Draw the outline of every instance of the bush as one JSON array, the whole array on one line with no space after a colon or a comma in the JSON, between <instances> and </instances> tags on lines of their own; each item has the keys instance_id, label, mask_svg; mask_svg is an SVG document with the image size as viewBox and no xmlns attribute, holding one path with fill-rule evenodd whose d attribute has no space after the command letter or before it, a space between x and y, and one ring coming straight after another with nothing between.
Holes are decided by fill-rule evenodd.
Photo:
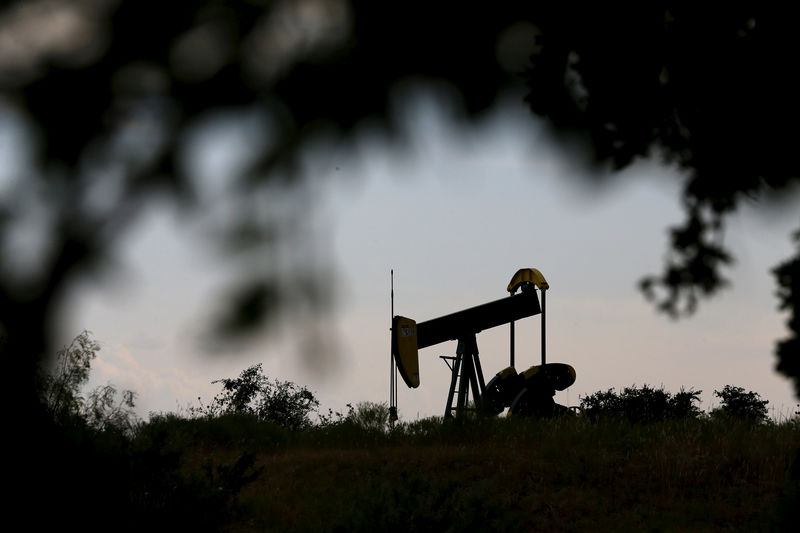
<instances>
[{"instance_id":1,"label":"bush","mask_svg":"<svg viewBox=\"0 0 800 533\"><path fill-rule=\"evenodd\" d=\"M751 391L746 392L742 387L727 385L720 391L714 391L714 393L721 401L720 407L713 409L710 414L714 418L729 418L748 421L757 423L766 422L768 419L768 413L766 405L770 402L767 400L761 400L759 394Z\"/></svg>"},{"instance_id":2,"label":"bush","mask_svg":"<svg viewBox=\"0 0 800 533\"><path fill-rule=\"evenodd\" d=\"M113 385L107 384L92 391L89 395L88 403L84 410L84 415L89 425L101 430L110 430L114 429L129 434L134 431L138 421L134 411L135 392L128 390L123 391L121 398L117 400L117 390Z\"/></svg>"},{"instance_id":3,"label":"bush","mask_svg":"<svg viewBox=\"0 0 800 533\"><path fill-rule=\"evenodd\" d=\"M54 366L51 370L42 372L40 376L39 391L41 400L56 419L64 419L80 415L84 407L84 399L81 394L81 388L85 385L89 378L91 364L100 348L99 343L91 337L91 333L85 330L72 340L70 344L64 347L57 352Z\"/></svg>"},{"instance_id":4,"label":"bush","mask_svg":"<svg viewBox=\"0 0 800 533\"><path fill-rule=\"evenodd\" d=\"M56 422L62 425L86 425L97 430L112 430L130 434L139 421L134 412L135 392L128 390L122 391L121 398L117 399L118 390L111 384L94 388L85 399L82 390L88 381L92 363L101 345L93 339L89 331L84 330L67 345L57 352L55 363L51 371L41 371L39 378L39 394L42 404Z\"/></svg>"},{"instance_id":5,"label":"bush","mask_svg":"<svg viewBox=\"0 0 800 533\"><path fill-rule=\"evenodd\" d=\"M695 391L691 389L687 391L681 388L680 392L674 395L670 400L671 413L673 418L699 418L704 413L694 403L699 402L702 391Z\"/></svg>"},{"instance_id":6,"label":"bush","mask_svg":"<svg viewBox=\"0 0 800 533\"><path fill-rule=\"evenodd\" d=\"M247 448L255 448L239 439L233 440L206 426L220 419L188 420L172 415L154 415L148 422L140 424L131 443L130 463L129 498L127 513L127 530L136 531L153 530L157 531L184 530L196 532L221 530L241 512L237 499L241 491L260 476L264 469L255 465L255 453ZM233 450L228 458L206 456L200 463L191 459L194 448L211 443ZM254 426L241 424L238 435Z\"/></svg>"},{"instance_id":7,"label":"bush","mask_svg":"<svg viewBox=\"0 0 800 533\"><path fill-rule=\"evenodd\" d=\"M238 378L216 380L211 383L222 383L223 391L215 397L208 406L202 404L197 408L190 408L190 415L205 417L217 417L230 414L251 415L262 421L268 421L288 429L301 429L311 425L310 414L318 408L319 402L310 390L288 381L271 380L264 376L259 363L244 370Z\"/></svg>"},{"instance_id":8,"label":"bush","mask_svg":"<svg viewBox=\"0 0 800 533\"><path fill-rule=\"evenodd\" d=\"M351 410L346 419L349 422L366 431L381 432L387 430L389 419L389 408L385 403L359 402L354 409Z\"/></svg>"},{"instance_id":9,"label":"bush","mask_svg":"<svg viewBox=\"0 0 800 533\"><path fill-rule=\"evenodd\" d=\"M394 426L395 432L389 432L389 407L384 403L364 402L358 403L354 406L348 403L346 412L335 412L329 409L327 414L319 413L319 424L308 435L309 439L302 439L305 443L321 444L351 447L361 447L374 445L379 442L385 443L391 441L392 437L402 433L401 424Z\"/></svg>"},{"instance_id":10,"label":"bush","mask_svg":"<svg viewBox=\"0 0 800 533\"><path fill-rule=\"evenodd\" d=\"M605 391L598 391L590 395L580 399L580 406L584 413L593 418L603 415L621 415L624 411L620 396L612 388Z\"/></svg>"},{"instance_id":11,"label":"bush","mask_svg":"<svg viewBox=\"0 0 800 533\"><path fill-rule=\"evenodd\" d=\"M586 414L593 418L605 416L621 417L635 423L646 423L679 418L697 418L701 413L700 409L695 405L702 391L682 390L675 395L661 389L656 389L645 385L640 388L632 387L627 387L619 394L615 393L613 388L606 391L599 391L581 399L581 407Z\"/></svg>"}]
</instances>

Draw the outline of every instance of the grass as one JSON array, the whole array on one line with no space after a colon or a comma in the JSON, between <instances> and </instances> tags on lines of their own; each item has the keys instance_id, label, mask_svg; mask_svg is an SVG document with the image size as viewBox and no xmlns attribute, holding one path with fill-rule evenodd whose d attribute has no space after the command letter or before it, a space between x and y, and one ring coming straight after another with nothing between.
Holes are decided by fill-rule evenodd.
<instances>
[{"instance_id":1,"label":"grass","mask_svg":"<svg viewBox=\"0 0 800 533\"><path fill-rule=\"evenodd\" d=\"M796 502L798 474L789 475L800 446L800 428L794 423L758 425L704 420L678 420L641 425L615 420L565 419L561 420L479 419L460 421L430 419L400 426L391 431L366 430L350 423L290 432L255 420L232 419L212 421L167 421L174 449L182 451L182 473L193 477L212 465L230 469L242 455L253 456L252 481L243 485L235 500L239 510L228 527L229 531L600 531L778 531Z\"/></svg>"}]
</instances>

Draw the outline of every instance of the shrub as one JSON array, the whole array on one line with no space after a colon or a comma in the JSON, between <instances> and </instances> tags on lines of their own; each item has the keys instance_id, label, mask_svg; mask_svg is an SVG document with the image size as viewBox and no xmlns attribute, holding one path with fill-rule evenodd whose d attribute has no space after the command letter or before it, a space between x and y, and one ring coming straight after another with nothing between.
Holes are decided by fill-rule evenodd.
<instances>
[{"instance_id":1,"label":"shrub","mask_svg":"<svg viewBox=\"0 0 800 533\"><path fill-rule=\"evenodd\" d=\"M135 392L128 390L122 391L121 398L117 399L118 389L110 384L96 388L88 394L88 399L83 396L82 389L88 381L92 363L101 347L88 330L84 330L67 345L57 352L55 363L51 371L41 371L39 378L39 395L43 405L57 423L64 425L84 424L101 431L112 430L130 434L139 421L134 412Z\"/></svg>"},{"instance_id":2,"label":"shrub","mask_svg":"<svg viewBox=\"0 0 800 533\"><path fill-rule=\"evenodd\" d=\"M694 403L699 402L702 391L695 391L691 389L687 391L681 388L680 392L674 395L670 400L671 413L673 418L699 418L704 413Z\"/></svg>"},{"instance_id":3,"label":"shrub","mask_svg":"<svg viewBox=\"0 0 800 533\"><path fill-rule=\"evenodd\" d=\"M363 402L359 402L354 409L351 410L346 419L358 427L367 431L382 432L387 429L389 418L389 408L385 403Z\"/></svg>"},{"instance_id":4,"label":"shrub","mask_svg":"<svg viewBox=\"0 0 800 533\"><path fill-rule=\"evenodd\" d=\"M627 387L619 394L615 393L613 388L606 391L599 391L581 399L581 407L586 414L593 418L604 416L621 417L635 423L646 423L678 418L697 418L701 413L700 409L695 405L702 391L682 390L675 395L661 389L656 389L645 385L640 388L632 387Z\"/></svg>"},{"instance_id":5,"label":"shrub","mask_svg":"<svg viewBox=\"0 0 800 533\"><path fill-rule=\"evenodd\" d=\"M662 389L655 389L646 385L639 389L633 387L624 389L622 396L622 401L626 416L633 422L642 423L660 421L671 417L670 404L671 395Z\"/></svg>"},{"instance_id":6,"label":"shrub","mask_svg":"<svg viewBox=\"0 0 800 533\"><path fill-rule=\"evenodd\" d=\"M189 408L192 416L215 417L230 414L251 415L262 421L268 421L288 429L301 429L311 425L310 414L318 408L319 402L311 391L292 382L287 381L271 380L264 376L259 363L244 370L238 378L216 380L211 383L221 383L224 389L207 406L202 404L197 408Z\"/></svg>"},{"instance_id":7,"label":"shrub","mask_svg":"<svg viewBox=\"0 0 800 533\"><path fill-rule=\"evenodd\" d=\"M344 424L354 413L354 409L351 403L346 404L347 409L347 413L343 413L338 411L334 411L329 408L327 412L328 413L318 412L319 427L330 427Z\"/></svg>"},{"instance_id":8,"label":"shrub","mask_svg":"<svg viewBox=\"0 0 800 533\"><path fill-rule=\"evenodd\" d=\"M84 400L81 394L81 388L85 385L89 378L91 364L100 348L99 343L91 337L91 333L85 329L68 344L57 352L55 363L51 371L41 372L39 391L41 400L56 419L63 419L68 417L77 416L82 412L84 405Z\"/></svg>"},{"instance_id":9,"label":"shrub","mask_svg":"<svg viewBox=\"0 0 800 533\"><path fill-rule=\"evenodd\" d=\"M770 402L767 400L761 400L759 394L751 391L746 392L742 387L727 385L720 391L714 391L714 393L721 401L720 407L713 409L710 415L714 418L729 418L760 423L768 420L768 413L766 405Z\"/></svg>"},{"instance_id":10,"label":"shrub","mask_svg":"<svg viewBox=\"0 0 800 533\"><path fill-rule=\"evenodd\" d=\"M84 409L84 415L89 425L100 430L117 430L130 435L135 429L138 420L134 411L135 392L128 390L122 391L121 399L117 400L117 389L112 385L108 384L93 390L89 395L88 402Z\"/></svg>"},{"instance_id":11,"label":"shrub","mask_svg":"<svg viewBox=\"0 0 800 533\"><path fill-rule=\"evenodd\" d=\"M598 391L590 395L580 399L580 406L584 412L591 417L596 417L602 415L618 415L624 412L620 396L612 388L605 391Z\"/></svg>"},{"instance_id":12,"label":"shrub","mask_svg":"<svg viewBox=\"0 0 800 533\"><path fill-rule=\"evenodd\" d=\"M140 424L131 443L130 461L129 498L126 520L128 531L158 530L183 530L197 532L222 530L241 511L237 498L242 489L257 479L264 469L255 465L255 453L239 440L220 439L219 432L206 427L207 423L216 423L220 419L200 420L188 420L172 415L153 415L148 422ZM192 459L192 447L215 442L234 451L229 458L223 459L208 456L199 464ZM242 427L239 431L251 429L253 425Z\"/></svg>"}]
</instances>

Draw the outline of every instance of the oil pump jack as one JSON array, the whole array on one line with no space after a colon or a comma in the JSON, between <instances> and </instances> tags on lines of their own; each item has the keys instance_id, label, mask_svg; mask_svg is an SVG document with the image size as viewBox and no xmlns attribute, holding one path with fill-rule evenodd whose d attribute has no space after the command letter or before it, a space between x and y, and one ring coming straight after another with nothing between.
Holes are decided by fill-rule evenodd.
<instances>
[{"instance_id":1,"label":"oil pump jack","mask_svg":"<svg viewBox=\"0 0 800 533\"><path fill-rule=\"evenodd\" d=\"M422 322L398 315L392 317L391 362L409 388L417 388L420 384L418 351L451 340L458 342L455 356L441 356L451 370L451 379L444 416L449 417L460 414L469 408L469 397L471 391L474 408L491 415L499 414L507 407L509 415L551 417L569 412L568 408L553 402L554 392L564 390L575 382L576 376L574 368L566 363L546 363L545 322L545 295L550 286L538 269L528 268L516 271L507 288L509 297ZM504 324L510 324L510 365L499 372L485 385L476 337L479 332ZM515 321L541 313L541 364L535 365L520 373L515 370ZM396 387L396 381L392 375L390 387ZM392 400L396 400L396 393L392 392ZM394 402L392 414L397 413ZM537 288L541 298L541 305L537 294Z\"/></svg>"}]
</instances>

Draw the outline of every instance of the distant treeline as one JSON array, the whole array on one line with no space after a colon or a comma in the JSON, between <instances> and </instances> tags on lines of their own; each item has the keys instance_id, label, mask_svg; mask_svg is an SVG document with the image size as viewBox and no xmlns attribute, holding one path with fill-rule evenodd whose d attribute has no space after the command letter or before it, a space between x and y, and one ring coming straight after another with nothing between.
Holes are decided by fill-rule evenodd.
<instances>
[{"instance_id":1,"label":"distant treeline","mask_svg":"<svg viewBox=\"0 0 800 533\"><path fill-rule=\"evenodd\" d=\"M657 389L646 385L641 387L626 387L619 394L612 389L596 392L581 399L580 407L584 414L595 419L599 417L623 417L632 422L639 423L662 421L670 419L710 417L716 419L735 419L758 423L764 423L769 421L767 406L769 400L762 400L759 394L737 386L727 385L720 391L713 391L721 403L707 414L696 405L703 391L686 390L682 388L678 393L673 394L661 388Z\"/></svg>"}]
</instances>

